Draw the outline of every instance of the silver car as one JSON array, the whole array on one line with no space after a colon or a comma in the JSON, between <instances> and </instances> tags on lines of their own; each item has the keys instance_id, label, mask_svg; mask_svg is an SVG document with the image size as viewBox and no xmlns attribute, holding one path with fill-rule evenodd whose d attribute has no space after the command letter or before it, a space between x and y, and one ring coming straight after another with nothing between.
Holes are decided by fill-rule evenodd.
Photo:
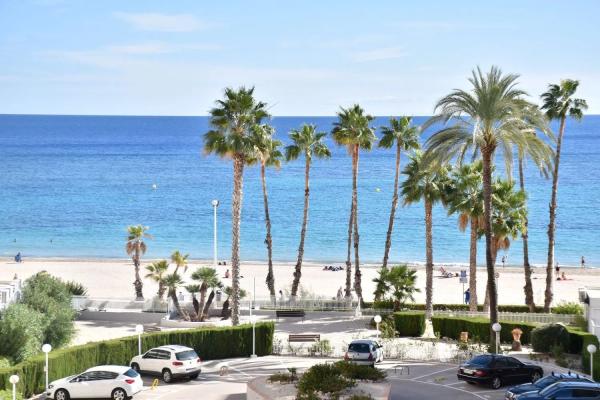
<instances>
[{"instance_id":1,"label":"silver car","mask_svg":"<svg viewBox=\"0 0 600 400\"><path fill-rule=\"evenodd\" d=\"M373 340L366 339L362 340L353 340L349 345L346 353L344 359L355 364L373 366L377 363L383 361L383 348L379 343Z\"/></svg>"}]
</instances>

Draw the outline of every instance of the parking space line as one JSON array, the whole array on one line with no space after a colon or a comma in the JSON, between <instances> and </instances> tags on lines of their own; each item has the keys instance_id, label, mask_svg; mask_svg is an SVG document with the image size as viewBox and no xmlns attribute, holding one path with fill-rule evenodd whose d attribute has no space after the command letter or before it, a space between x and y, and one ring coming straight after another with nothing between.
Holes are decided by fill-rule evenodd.
<instances>
[{"instance_id":1,"label":"parking space line","mask_svg":"<svg viewBox=\"0 0 600 400\"><path fill-rule=\"evenodd\" d=\"M421 379L427 377L440 373L456 369L456 367L451 367L449 368L437 371L427 374L417 377L411 379L414 380Z\"/></svg>"},{"instance_id":2,"label":"parking space line","mask_svg":"<svg viewBox=\"0 0 600 400\"><path fill-rule=\"evenodd\" d=\"M441 387L445 387L449 389L455 390L472 395L478 398L483 400L487 400L487 395L486 397L482 396L477 393L471 392L467 390L451 386L429 382L419 381L409 380L417 383L424 384L432 385Z\"/></svg>"}]
</instances>

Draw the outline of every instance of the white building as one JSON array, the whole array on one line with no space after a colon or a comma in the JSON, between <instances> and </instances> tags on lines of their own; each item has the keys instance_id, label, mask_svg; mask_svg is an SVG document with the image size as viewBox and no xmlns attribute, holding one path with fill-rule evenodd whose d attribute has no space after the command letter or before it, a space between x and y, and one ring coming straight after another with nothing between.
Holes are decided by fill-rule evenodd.
<instances>
[{"instance_id":1,"label":"white building","mask_svg":"<svg viewBox=\"0 0 600 400\"><path fill-rule=\"evenodd\" d=\"M6 308L10 304L14 302L19 300L21 296L22 284L21 280L15 275L14 279L11 281L0 281L0 311Z\"/></svg>"}]
</instances>

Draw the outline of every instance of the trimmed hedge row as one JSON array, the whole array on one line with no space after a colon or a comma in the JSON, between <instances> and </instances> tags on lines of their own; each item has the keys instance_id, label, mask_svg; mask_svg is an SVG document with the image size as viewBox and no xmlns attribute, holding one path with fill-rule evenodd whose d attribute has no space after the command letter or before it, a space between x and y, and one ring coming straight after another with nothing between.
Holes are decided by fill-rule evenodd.
<instances>
[{"instance_id":1,"label":"trimmed hedge row","mask_svg":"<svg viewBox=\"0 0 600 400\"><path fill-rule=\"evenodd\" d=\"M404 337L418 337L422 336L425 330L425 313L421 312L397 312L393 314L395 329L399 336Z\"/></svg>"},{"instance_id":2,"label":"trimmed hedge row","mask_svg":"<svg viewBox=\"0 0 600 400\"><path fill-rule=\"evenodd\" d=\"M480 342L485 343L490 343L490 323L489 319L483 318L466 318L438 316L433 315L432 321L434 332L438 333L443 337L447 337L452 339L459 340L461 332L469 332L469 339L476 339ZM521 344L529 344L531 339L531 331L537 327L537 325L525 323L507 322L500 321L502 328L500 335L501 342L513 342L511 331L515 328L520 328L523 332L521 339Z\"/></svg>"},{"instance_id":3,"label":"trimmed hedge row","mask_svg":"<svg viewBox=\"0 0 600 400\"><path fill-rule=\"evenodd\" d=\"M465 304L433 304L434 311L469 311L469 306ZM525 305L498 305L498 311L502 312L529 313L529 308ZM377 301L373 302L365 302L364 304L365 308L384 309L393 309L394 305L392 301ZM402 305L402 309L413 311L425 311L425 304L418 304L408 303ZM534 312L539 313L543 313L543 307L537 305ZM483 311L483 305L478 305L478 311Z\"/></svg>"},{"instance_id":4,"label":"trimmed hedge row","mask_svg":"<svg viewBox=\"0 0 600 400\"><path fill-rule=\"evenodd\" d=\"M241 325L233 327L181 330L143 334L142 339L142 350L146 351L151 348L169 344L178 344L194 348L203 360L248 356L252 354L252 325ZM79 373L94 366L107 364L120 365L128 365L132 357L138 354L138 341L137 336L92 343L52 351L49 355L49 381ZM13 389L8 378L15 373L21 378L17 389L27 397L43 391L45 387L45 376L44 372L45 360L44 355L40 355L9 368L0 369L0 389ZM256 323L256 354L260 356L272 354L274 323Z\"/></svg>"}]
</instances>

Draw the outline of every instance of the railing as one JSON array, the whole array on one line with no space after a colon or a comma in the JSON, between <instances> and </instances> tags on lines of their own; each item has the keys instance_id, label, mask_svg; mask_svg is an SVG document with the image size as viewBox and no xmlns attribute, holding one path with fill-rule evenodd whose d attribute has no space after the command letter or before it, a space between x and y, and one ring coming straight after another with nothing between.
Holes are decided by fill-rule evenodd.
<instances>
[{"instance_id":1,"label":"railing","mask_svg":"<svg viewBox=\"0 0 600 400\"><path fill-rule=\"evenodd\" d=\"M357 307L357 301L336 300L324 299L298 299L294 301L288 300L281 301L280 298L274 301L268 300L255 300L252 303L255 308L259 307L260 309L271 310L285 309L289 310L300 309L307 311L355 311ZM247 300L243 300L241 305L249 305L251 301Z\"/></svg>"},{"instance_id":2,"label":"railing","mask_svg":"<svg viewBox=\"0 0 600 400\"><path fill-rule=\"evenodd\" d=\"M556 323L572 324L576 321L577 315L567 314L528 313L519 313L499 312L498 317L499 321L516 322L535 323L539 324ZM434 315L461 317L479 317L488 318L490 313L486 312L456 311L434 311Z\"/></svg>"}]
</instances>

